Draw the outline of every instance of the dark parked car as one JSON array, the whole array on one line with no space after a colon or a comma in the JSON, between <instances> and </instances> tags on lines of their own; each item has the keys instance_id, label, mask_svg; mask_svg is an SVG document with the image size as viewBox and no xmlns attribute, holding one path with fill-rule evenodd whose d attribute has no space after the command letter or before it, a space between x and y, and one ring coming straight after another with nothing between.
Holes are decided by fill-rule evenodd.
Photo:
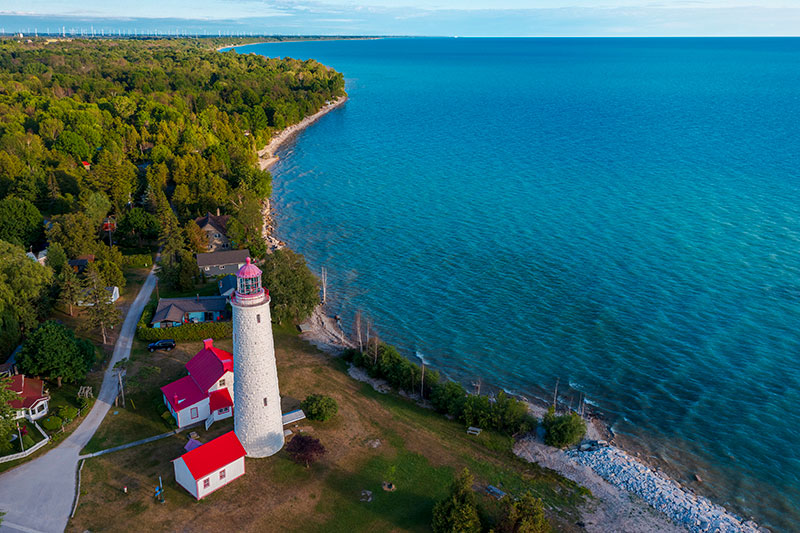
<instances>
[{"instance_id":1,"label":"dark parked car","mask_svg":"<svg viewBox=\"0 0 800 533\"><path fill-rule=\"evenodd\" d=\"M171 339L164 339L148 344L148 351L153 352L156 350L164 350L169 351L176 347L175 341Z\"/></svg>"}]
</instances>

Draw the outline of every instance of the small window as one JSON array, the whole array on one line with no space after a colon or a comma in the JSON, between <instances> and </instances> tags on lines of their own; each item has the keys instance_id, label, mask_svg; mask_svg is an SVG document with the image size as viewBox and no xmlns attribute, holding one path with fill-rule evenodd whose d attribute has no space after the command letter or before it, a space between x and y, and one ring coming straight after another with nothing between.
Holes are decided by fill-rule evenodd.
<instances>
[{"instance_id":1,"label":"small window","mask_svg":"<svg viewBox=\"0 0 800 533\"><path fill-rule=\"evenodd\" d=\"M257 314L257 323L261 324L259 323L261 323L261 319L260 314Z\"/></svg>"},{"instance_id":2,"label":"small window","mask_svg":"<svg viewBox=\"0 0 800 533\"><path fill-rule=\"evenodd\" d=\"M222 387L224 387L226 382L225 383L225 379L221 379L219 382L219 386Z\"/></svg>"},{"instance_id":3,"label":"small window","mask_svg":"<svg viewBox=\"0 0 800 533\"><path fill-rule=\"evenodd\" d=\"M205 267L205 271L209 271L211 269L209 267Z\"/></svg>"},{"instance_id":4,"label":"small window","mask_svg":"<svg viewBox=\"0 0 800 533\"><path fill-rule=\"evenodd\" d=\"M263 400L263 402L264 406L268 406L268 399L265 397Z\"/></svg>"},{"instance_id":5,"label":"small window","mask_svg":"<svg viewBox=\"0 0 800 533\"><path fill-rule=\"evenodd\" d=\"M226 476L226 472L225 469L222 469L219 473L219 478L220 480L224 480Z\"/></svg>"},{"instance_id":6,"label":"small window","mask_svg":"<svg viewBox=\"0 0 800 533\"><path fill-rule=\"evenodd\" d=\"M203 480L203 488L206 489L210 487L210 480L211 479L207 478Z\"/></svg>"},{"instance_id":7,"label":"small window","mask_svg":"<svg viewBox=\"0 0 800 533\"><path fill-rule=\"evenodd\" d=\"M198 408L194 407L190 409L190 417L193 419L198 418Z\"/></svg>"}]
</instances>

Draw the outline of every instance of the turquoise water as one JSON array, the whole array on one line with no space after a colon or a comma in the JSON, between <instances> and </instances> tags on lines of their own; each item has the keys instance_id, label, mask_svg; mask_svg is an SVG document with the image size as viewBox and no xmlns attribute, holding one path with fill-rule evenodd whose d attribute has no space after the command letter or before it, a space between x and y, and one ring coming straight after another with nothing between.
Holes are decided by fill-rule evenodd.
<instances>
[{"instance_id":1,"label":"turquoise water","mask_svg":"<svg viewBox=\"0 0 800 533\"><path fill-rule=\"evenodd\" d=\"M464 382L480 379L525 395L542 394L560 380L565 402L585 394L623 434L655 456L670 461L686 481L697 471L705 481L699 488L719 502L778 530L794 530L800 506L800 448L794 440L800 423L800 79L800 39L395 39L254 45L239 51L318 60L344 73L351 100L286 145L274 170L278 235L305 255L313 269L328 268L334 309L347 319L359 308L374 320L382 337Z\"/></svg>"}]
</instances>

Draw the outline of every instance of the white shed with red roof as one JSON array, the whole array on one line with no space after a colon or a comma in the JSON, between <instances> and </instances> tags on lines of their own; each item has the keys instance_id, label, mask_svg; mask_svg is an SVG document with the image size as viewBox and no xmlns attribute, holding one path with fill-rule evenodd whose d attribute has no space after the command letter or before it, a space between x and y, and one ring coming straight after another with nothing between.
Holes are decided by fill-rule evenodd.
<instances>
[{"instance_id":1,"label":"white shed with red roof","mask_svg":"<svg viewBox=\"0 0 800 533\"><path fill-rule=\"evenodd\" d=\"M233 389L233 357L231 353L213 346L213 339L205 339L203 348L185 365L189 375L184 377L161 388L165 402L180 428L214 417L211 422L232 416L233 401L231 393Z\"/></svg>"},{"instance_id":2,"label":"white shed with red roof","mask_svg":"<svg viewBox=\"0 0 800 533\"><path fill-rule=\"evenodd\" d=\"M245 461L246 451L233 431L231 431L184 454L173 461L176 482L183 487L198 500L245 474Z\"/></svg>"}]
</instances>

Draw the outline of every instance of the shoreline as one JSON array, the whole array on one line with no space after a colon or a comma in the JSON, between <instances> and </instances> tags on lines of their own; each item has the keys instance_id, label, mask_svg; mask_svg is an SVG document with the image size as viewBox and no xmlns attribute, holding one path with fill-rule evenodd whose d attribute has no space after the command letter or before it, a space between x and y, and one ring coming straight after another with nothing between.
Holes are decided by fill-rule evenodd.
<instances>
[{"instance_id":1,"label":"shoreline","mask_svg":"<svg viewBox=\"0 0 800 533\"><path fill-rule=\"evenodd\" d=\"M328 41L351 41L374 40L378 40L387 38L389 37L382 37L378 36L374 37L354 37L350 38L342 36L338 36L333 38L322 38L318 37L306 39L290 39L270 41L262 41L250 43L236 44L231 44L218 47L215 51L219 52L224 49L261 44L269 44L288 43L305 42Z\"/></svg>"},{"instance_id":2,"label":"shoreline","mask_svg":"<svg viewBox=\"0 0 800 533\"><path fill-rule=\"evenodd\" d=\"M317 112L304 118L299 122L284 129L274 135L266 146L257 152L259 159L259 166L261 170L267 170L279 160L275 153L279 147L323 116L346 103L348 99L347 94L327 103Z\"/></svg>"},{"instance_id":3,"label":"shoreline","mask_svg":"<svg viewBox=\"0 0 800 533\"><path fill-rule=\"evenodd\" d=\"M588 431L581 443L565 451L544 444L542 429L521 438L514 444L513 452L522 459L550 469L590 490L595 498L582 508L582 517L586 530L591 532L624 531L643 533L690 531L694 533L715 531L752 533L769 531L753 521L738 516L670 477L651 461L641 459L636 451L616 445L613 432L594 407L590 406L588 416L584 416ZM308 319L302 323L300 338L332 356L338 356L344 349L355 347L338 320L325 312L325 304L319 304ZM264 148L258 151L260 169L267 170L279 160L274 154L278 148L324 115L345 103L349 97L343 96L327 104L316 113L277 133ZM264 202L264 234L270 249L282 248L287 244L274 237L270 199ZM541 419L550 403L540 398L529 399L518 394L512 394L526 403L531 414ZM566 412L570 409L561 401L558 412ZM360 378L351 372L355 380Z\"/></svg>"}]
</instances>

